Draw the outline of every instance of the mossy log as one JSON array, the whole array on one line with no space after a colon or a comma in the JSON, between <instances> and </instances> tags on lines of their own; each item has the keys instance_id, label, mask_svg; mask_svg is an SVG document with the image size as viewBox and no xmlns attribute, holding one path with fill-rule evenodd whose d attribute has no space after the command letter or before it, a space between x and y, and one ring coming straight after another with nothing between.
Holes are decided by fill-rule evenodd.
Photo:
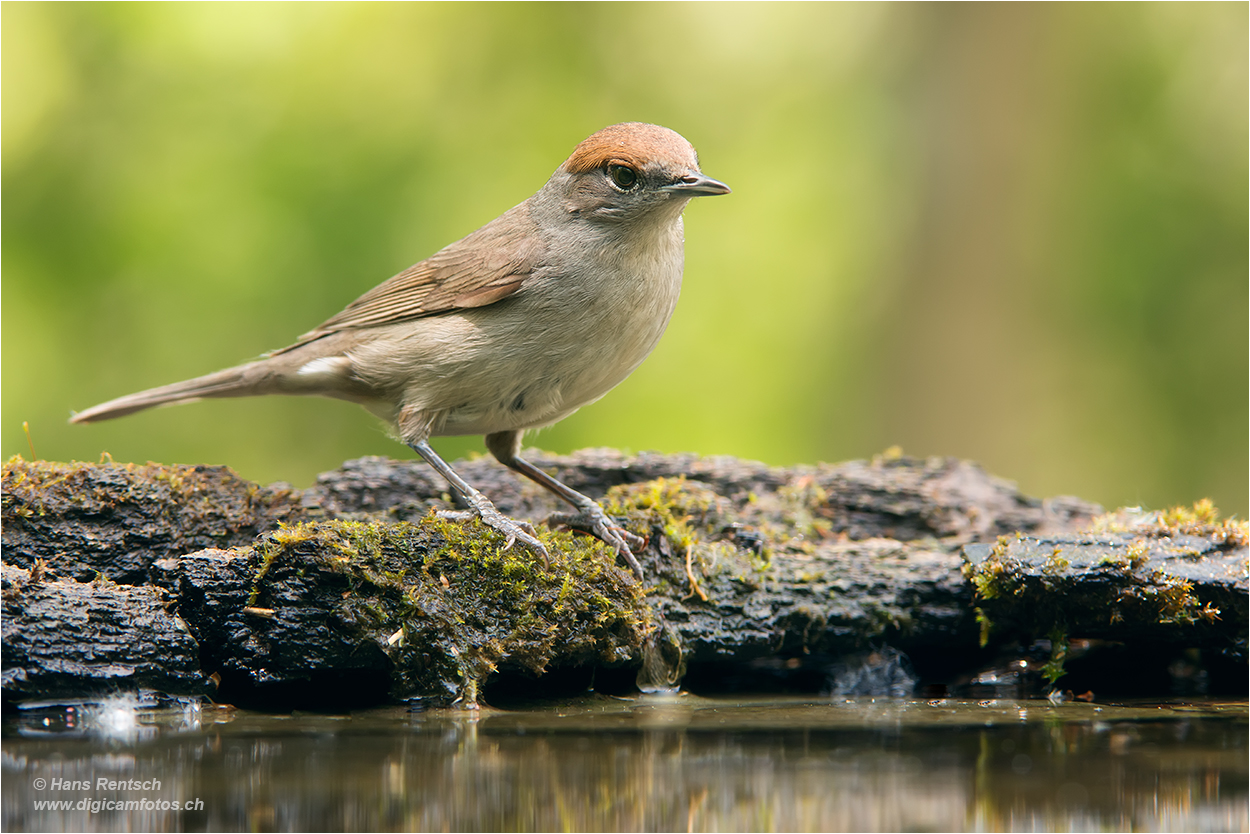
<instances>
[{"instance_id":1,"label":"mossy log","mask_svg":"<svg viewBox=\"0 0 1250 834\"><path fill-rule=\"evenodd\" d=\"M76 586L92 587L97 595L148 593L196 643L198 668L188 672L183 648L169 653L169 675L134 677L135 684L179 694L216 687L214 698L279 707L357 705L416 698L441 702L592 685L607 690L737 678L762 689L779 669L817 689L832 663L851 653L885 645L909 653L921 678L944 681L984 663L999 641L1052 630L1045 618L1013 620L1001 607L1016 597L1001 593L990 600L960 551L968 544L973 563L1018 534L1048 541L1089 527L1101 509L1074 498L1032 499L966 461L893 457L835 465L777 468L734 459L589 450L562 458L533 453L532 461L584 493L649 542L640 558L648 576L641 585L614 564L612 552L590 537L539 528L552 557L549 566L479 524L445 521L430 511L451 507L446 484L421 463L365 457L324 475L308 490L256 486L223 468L9 461L3 471L3 561L28 577L5 581L4 701L79 694L97 678L37 674L38 657L56 663L55 644L16 673L10 635L34 627L51 636L85 604ZM1226 647L1245 637L1246 607L1229 606L1227 584L1209 585L1199 576L1189 586L1199 617L1158 623L1178 644ZM554 497L486 458L455 465L506 513L538 522L561 507ZM100 641L124 646L125 616L114 616ZM80 629L66 632L65 658L97 638ZM66 607L17 605L31 587ZM134 645L143 647L148 621L134 618ZM1245 544L1220 556L1240 560L1243 597ZM1002 627L982 646L986 621ZM136 668L161 657L147 648ZM1115 622L1099 632L1116 640Z\"/></svg>"},{"instance_id":2,"label":"mossy log","mask_svg":"<svg viewBox=\"0 0 1250 834\"><path fill-rule=\"evenodd\" d=\"M1233 520L1220 521L1209 502L1199 502L1193 509L1177 508L1160 514L1124 511L1103 517L1078 534L1002 536L996 543L965 545L966 573L976 588L980 616L987 633L1068 635L1131 642L1161 649L1169 644L1209 647L1245 656L1250 597L1247 524Z\"/></svg>"},{"instance_id":3,"label":"mossy log","mask_svg":"<svg viewBox=\"0 0 1250 834\"><path fill-rule=\"evenodd\" d=\"M241 478L225 466L172 466L144 464L24 462L17 457L4 465L2 489L3 563L30 569L40 561L57 577L87 582L101 575L119 584L147 584L151 567L158 559L211 547L225 548L248 545L261 533L277 528L281 522L302 520L308 516L297 491L281 487L262 487Z\"/></svg>"}]
</instances>

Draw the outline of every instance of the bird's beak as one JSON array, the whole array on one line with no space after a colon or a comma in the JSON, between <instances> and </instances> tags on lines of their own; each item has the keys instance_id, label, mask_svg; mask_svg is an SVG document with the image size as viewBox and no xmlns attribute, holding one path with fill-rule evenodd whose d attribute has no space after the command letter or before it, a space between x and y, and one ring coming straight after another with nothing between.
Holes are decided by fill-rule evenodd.
<instances>
[{"instance_id":1,"label":"bird's beak","mask_svg":"<svg viewBox=\"0 0 1250 834\"><path fill-rule=\"evenodd\" d=\"M692 196L704 196L728 194L732 190L723 183L696 172L691 172L669 185L663 186L661 190Z\"/></svg>"}]
</instances>

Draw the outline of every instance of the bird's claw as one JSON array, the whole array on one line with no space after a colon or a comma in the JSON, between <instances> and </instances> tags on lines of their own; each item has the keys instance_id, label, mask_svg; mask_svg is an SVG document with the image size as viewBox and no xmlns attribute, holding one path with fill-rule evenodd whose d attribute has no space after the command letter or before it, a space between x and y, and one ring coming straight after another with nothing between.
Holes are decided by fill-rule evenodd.
<instances>
[{"instance_id":1,"label":"bird's claw","mask_svg":"<svg viewBox=\"0 0 1250 834\"><path fill-rule=\"evenodd\" d=\"M437 513L440 518L462 521L478 518L486 525L505 536L506 542L503 550L509 550L518 542L529 551L541 557L546 567L551 567L547 548L538 540L535 528L528 522L513 519L501 513L490 504L468 510L442 510Z\"/></svg>"},{"instance_id":2,"label":"bird's claw","mask_svg":"<svg viewBox=\"0 0 1250 834\"><path fill-rule=\"evenodd\" d=\"M593 503L588 506L581 507L578 513L554 513L546 519L549 526L561 525L593 535L615 549L635 573L641 581L644 577L644 572L633 552L634 549L640 549L645 545L646 540L613 523L598 505Z\"/></svg>"}]
</instances>

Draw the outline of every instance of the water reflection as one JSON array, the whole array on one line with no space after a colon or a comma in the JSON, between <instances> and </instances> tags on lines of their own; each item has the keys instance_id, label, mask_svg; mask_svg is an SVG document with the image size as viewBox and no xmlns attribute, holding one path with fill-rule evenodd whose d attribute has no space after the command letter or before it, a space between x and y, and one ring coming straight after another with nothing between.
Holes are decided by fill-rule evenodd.
<instances>
[{"instance_id":1,"label":"water reflection","mask_svg":"<svg viewBox=\"0 0 1250 834\"><path fill-rule=\"evenodd\" d=\"M1246 705L1126 707L1005 701L721 701L671 695L628 699L594 697L536 710L411 713L396 709L337 716L274 716L215 709L132 710L130 723L114 714L105 724L121 732L93 730L81 706L33 710L4 719L2 817L4 830L688 830L1131 829L1233 831L1247 830Z\"/></svg>"}]
</instances>

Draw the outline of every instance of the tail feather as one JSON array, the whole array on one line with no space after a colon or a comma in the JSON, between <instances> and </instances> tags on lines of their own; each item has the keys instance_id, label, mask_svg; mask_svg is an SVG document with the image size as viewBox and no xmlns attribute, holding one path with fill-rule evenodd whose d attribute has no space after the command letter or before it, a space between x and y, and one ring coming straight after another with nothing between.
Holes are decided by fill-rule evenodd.
<instances>
[{"instance_id":1,"label":"tail feather","mask_svg":"<svg viewBox=\"0 0 1250 834\"><path fill-rule=\"evenodd\" d=\"M153 407L190 402L205 398L249 396L271 392L265 382L273 380L273 375L266 362L261 360L192 379L135 393L106 402L74 414L69 421L73 423L88 423L116 418Z\"/></svg>"}]
</instances>

